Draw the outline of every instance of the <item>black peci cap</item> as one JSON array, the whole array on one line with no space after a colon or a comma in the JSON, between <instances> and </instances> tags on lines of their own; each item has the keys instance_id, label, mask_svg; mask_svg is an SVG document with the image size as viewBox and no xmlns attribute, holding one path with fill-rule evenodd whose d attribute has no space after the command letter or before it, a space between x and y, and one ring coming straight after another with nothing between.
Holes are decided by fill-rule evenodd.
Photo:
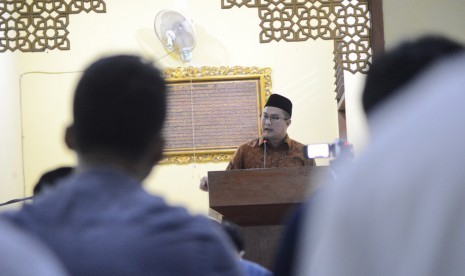
<instances>
[{"instance_id":1,"label":"black peci cap","mask_svg":"<svg viewBox=\"0 0 465 276\"><path fill-rule=\"evenodd\" d=\"M292 116L292 102L287 98L278 94L272 94L268 99L268 100L265 105L265 107L267 106L276 107L281 109L285 111L291 116Z\"/></svg>"}]
</instances>

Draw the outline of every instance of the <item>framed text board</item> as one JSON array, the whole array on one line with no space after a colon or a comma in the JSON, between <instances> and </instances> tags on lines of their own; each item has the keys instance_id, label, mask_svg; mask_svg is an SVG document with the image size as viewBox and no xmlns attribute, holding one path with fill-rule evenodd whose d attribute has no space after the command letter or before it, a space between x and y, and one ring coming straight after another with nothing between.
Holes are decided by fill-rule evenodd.
<instances>
[{"instance_id":1,"label":"framed text board","mask_svg":"<svg viewBox=\"0 0 465 276\"><path fill-rule=\"evenodd\" d=\"M168 85L168 106L167 119L164 126L165 148L165 157L161 163L180 163L228 161L240 144L261 134L259 116L267 98L271 93L271 69L267 68L247 67L183 67L181 68L164 68L163 73Z\"/></svg>"}]
</instances>

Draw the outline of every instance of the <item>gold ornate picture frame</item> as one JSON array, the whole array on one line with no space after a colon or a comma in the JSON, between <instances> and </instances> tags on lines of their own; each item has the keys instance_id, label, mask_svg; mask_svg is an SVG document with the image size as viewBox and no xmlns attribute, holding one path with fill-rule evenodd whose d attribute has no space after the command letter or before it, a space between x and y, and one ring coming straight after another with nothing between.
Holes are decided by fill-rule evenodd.
<instances>
[{"instance_id":1,"label":"gold ornate picture frame","mask_svg":"<svg viewBox=\"0 0 465 276\"><path fill-rule=\"evenodd\" d=\"M259 116L267 98L271 93L271 68L245 67L236 66L234 67L189 67L167 68L163 69L163 73L168 85L168 107L167 118L164 129L164 136L166 141L163 164L182 164L194 162L211 162L228 161L240 144L261 134Z\"/></svg>"}]
</instances>

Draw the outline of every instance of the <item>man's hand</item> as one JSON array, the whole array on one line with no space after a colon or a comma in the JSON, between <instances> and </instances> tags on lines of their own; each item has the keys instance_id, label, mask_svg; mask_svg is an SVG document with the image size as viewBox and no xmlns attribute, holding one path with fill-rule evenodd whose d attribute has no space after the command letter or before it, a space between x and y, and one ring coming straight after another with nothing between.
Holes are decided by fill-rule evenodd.
<instances>
[{"instance_id":1,"label":"man's hand","mask_svg":"<svg viewBox=\"0 0 465 276\"><path fill-rule=\"evenodd\" d=\"M200 184L199 188L204 191L208 191L208 177L205 176L201 178L200 183Z\"/></svg>"}]
</instances>

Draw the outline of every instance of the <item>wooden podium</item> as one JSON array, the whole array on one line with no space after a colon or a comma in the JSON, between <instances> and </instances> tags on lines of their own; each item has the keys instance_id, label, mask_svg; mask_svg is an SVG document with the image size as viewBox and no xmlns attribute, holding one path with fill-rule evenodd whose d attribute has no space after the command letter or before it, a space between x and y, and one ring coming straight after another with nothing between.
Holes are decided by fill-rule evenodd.
<instances>
[{"instance_id":1,"label":"wooden podium","mask_svg":"<svg viewBox=\"0 0 465 276\"><path fill-rule=\"evenodd\" d=\"M300 167L256 169L225 171L213 171L208 173L209 193L209 200L210 208L221 215L223 219L229 220L241 226L245 237L246 251L246 258L270 268L274 259L276 246L281 234L285 220L294 207L305 200L327 176L329 170L327 166Z\"/></svg>"}]
</instances>

